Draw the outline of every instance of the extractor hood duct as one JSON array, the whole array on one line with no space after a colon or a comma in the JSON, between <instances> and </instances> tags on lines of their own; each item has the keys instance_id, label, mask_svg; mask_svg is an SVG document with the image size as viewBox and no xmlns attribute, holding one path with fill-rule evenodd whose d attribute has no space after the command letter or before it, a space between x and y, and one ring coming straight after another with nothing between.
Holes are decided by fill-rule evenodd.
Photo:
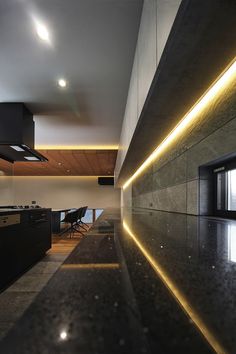
<instances>
[{"instance_id":1,"label":"extractor hood duct","mask_svg":"<svg viewBox=\"0 0 236 354\"><path fill-rule=\"evenodd\" d=\"M18 161L31 162L47 161L48 160L34 149L34 125L33 116L31 112L27 109L23 103L0 103L0 157L10 162Z\"/></svg>"}]
</instances>

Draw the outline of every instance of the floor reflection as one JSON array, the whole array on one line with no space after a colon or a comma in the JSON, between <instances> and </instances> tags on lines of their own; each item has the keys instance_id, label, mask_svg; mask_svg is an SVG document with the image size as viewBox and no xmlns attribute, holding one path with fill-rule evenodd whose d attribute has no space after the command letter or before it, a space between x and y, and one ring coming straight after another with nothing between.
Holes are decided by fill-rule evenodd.
<instances>
[{"instance_id":1,"label":"floor reflection","mask_svg":"<svg viewBox=\"0 0 236 354\"><path fill-rule=\"evenodd\" d=\"M228 257L229 261L236 263L236 225L234 225L230 224L229 226L228 224Z\"/></svg>"}]
</instances>

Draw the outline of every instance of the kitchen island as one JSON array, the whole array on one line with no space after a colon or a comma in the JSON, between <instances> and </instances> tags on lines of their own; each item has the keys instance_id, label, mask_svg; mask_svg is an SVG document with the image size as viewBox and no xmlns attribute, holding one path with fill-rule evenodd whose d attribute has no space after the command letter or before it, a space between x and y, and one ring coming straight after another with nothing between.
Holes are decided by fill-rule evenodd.
<instances>
[{"instance_id":1,"label":"kitchen island","mask_svg":"<svg viewBox=\"0 0 236 354\"><path fill-rule=\"evenodd\" d=\"M68 354L154 354L158 353L205 354L215 353L224 354L236 354L236 344L234 332L235 324L236 259L235 247L236 225L235 221L140 209L123 209L121 215L119 210L107 210L96 221L82 240L65 261L12 329L0 343L0 353L9 354L45 354L49 353Z\"/></svg>"},{"instance_id":2,"label":"kitchen island","mask_svg":"<svg viewBox=\"0 0 236 354\"><path fill-rule=\"evenodd\" d=\"M51 249L51 209L42 208L16 209L6 208L4 209L0 209L0 290L7 286L11 282L43 256L47 250Z\"/></svg>"}]
</instances>

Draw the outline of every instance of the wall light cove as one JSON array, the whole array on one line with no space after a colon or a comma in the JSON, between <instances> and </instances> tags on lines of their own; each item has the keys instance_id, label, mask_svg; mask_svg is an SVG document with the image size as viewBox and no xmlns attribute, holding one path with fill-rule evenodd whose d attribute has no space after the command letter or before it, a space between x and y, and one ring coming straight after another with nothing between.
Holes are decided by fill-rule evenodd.
<instances>
[{"instance_id":1,"label":"wall light cove","mask_svg":"<svg viewBox=\"0 0 236 354\"><path fill-rule=\"evenodd\" d=\"M136 178L155 160L169 147L171 143L183 133L190 125L193 121L198 119L200 114L218 95L222 94L227 87L235 81L236 77L236 58L233 61L217 79L196 103L186 114L180 121L176 126L165 138L156 148L151 154L144 162L128 180L123 184L123 189L126 189L132 182Z\"/></svg>"}]
</instances>

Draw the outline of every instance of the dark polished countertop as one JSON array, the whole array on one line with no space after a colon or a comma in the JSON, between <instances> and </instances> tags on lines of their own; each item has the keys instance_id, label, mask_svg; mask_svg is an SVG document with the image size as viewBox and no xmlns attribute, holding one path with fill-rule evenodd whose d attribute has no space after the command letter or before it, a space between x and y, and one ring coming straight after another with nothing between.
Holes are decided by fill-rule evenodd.
<instances>
[{"instance_id":1,"label":"dark polished countertop","mask_svg":"<svg viewBox=\"0 0 236 354\"><path fill-rule=\"evenodd\" d=\"M81 353L85 354L162 353L194 353L198 354L211 353L236 353L236 340L234 335L236 320L236 302L235 298L236 282L236 222L217 219L164 212L126 209L122 211L122 219L118 210L106 210L93 227L59 269L23 316L0 344L0 353L8 354Z\"/></svg>"},{"instance_id":2,"label":"dark polished countertop","mask_svg":"<svg viewBox=\"0 0 236 354\"><path fill-rule=\"evenodd\" d=\"M52 210L49 208L0 208L0 214L5 214L21 212L28 211L33 211L48 210Z\"/></svg>"}]
</instances>

